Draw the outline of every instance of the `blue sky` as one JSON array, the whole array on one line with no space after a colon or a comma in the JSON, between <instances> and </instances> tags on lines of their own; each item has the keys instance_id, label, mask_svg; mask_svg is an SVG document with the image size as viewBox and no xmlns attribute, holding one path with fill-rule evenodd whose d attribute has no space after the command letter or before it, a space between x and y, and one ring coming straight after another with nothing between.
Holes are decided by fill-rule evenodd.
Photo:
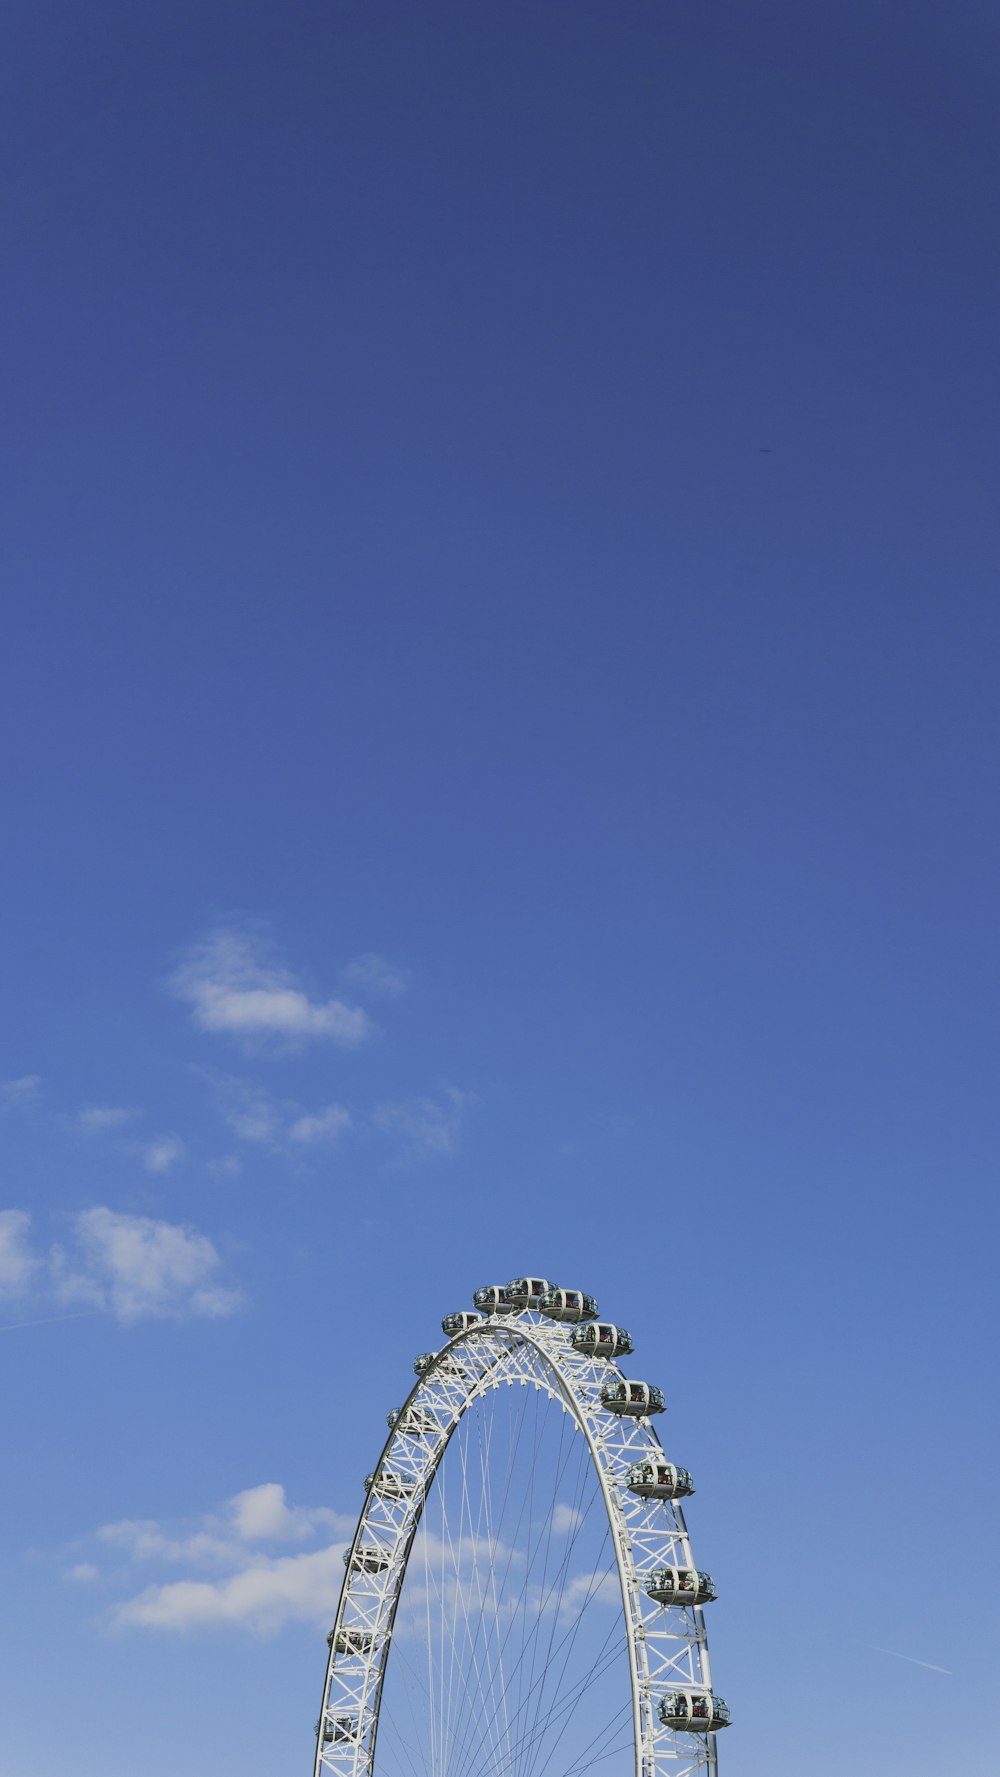
<instances>
[{"instance_id":1,"label":"blue sky","mask_svg":"<svg viewBox=\"0 0 1000 1777\"><path fill-rule=\"evenodd\" d=\"M0 1770L42 1777L57 1732L78 1777L307 1770L340 1544L413 1357L477 1285L532 1269L593 1292L635 1335L634 1371L665 1387L668 1452L697 1473L691 1535L720 1589L711 1620L717 1685L734 1708L724 1767L745 1777L994 1770L998 1735L985 1703L995 1670L996 817L997 13L988 5L494 4L12 1L3 25L5 643L0 651L5 914L0 1307L5 1454L0 1492Z\"/></svg>"}]
</instances>

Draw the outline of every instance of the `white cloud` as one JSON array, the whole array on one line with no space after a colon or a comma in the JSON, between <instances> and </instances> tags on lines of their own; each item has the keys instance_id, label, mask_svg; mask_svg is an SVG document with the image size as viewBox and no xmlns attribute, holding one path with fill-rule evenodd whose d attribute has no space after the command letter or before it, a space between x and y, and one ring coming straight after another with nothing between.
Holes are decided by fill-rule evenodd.
<instances>
[{"instance_id":1,"label":"white cloud","mask_svg":"<svg viewBox=\"0 0 1000 1777\"><path fill-rule=\"evenodd\" d=\"M224 1178L237 1176L242 1170L242 1163L237 1155L229 1154L210 1160L207 1164L207 1170L214 1177Z\"/></svg>"},{"instance_id":2,"label":"white cloud","mask_svg":"<svg viewBox=\"0 0 1000 1777\"><path fill-rule=\"evenodd\" d=\"M186 1580L151 1586L116 1608L112 1618L116 1624L181 1632L199 1628L238 1627L264 1634L272 1633L290 1621L325 1624L334 1613L343 1577L342 1553L346 1543L338 1542L316 1551L259 1560L255 1565L216 1581Z\"/></svg>"},{"instance_id":3,"label":"white cloud","mask_svg":"<svg viewBox=\"0 0 1000 1777\"><path fill-rule=\"evenodd\" d=\"M224 1075L209 1070L207 1076L212 1085L219 1112L228 1126L239 1139L255 1143L268 1144L277 1142L283 1130L286 1112L265 1088L231 1075Z\"/></svg>"},{"instance_id":4,"label":"white cloud","mask_svg":"<svg viewBox=\"0 0 1000 1777\"><path fill-rule=\"evenodd\" d=\"M242 1567L255 1564L262 1558L255 1544L308 1540L320 1530L345 1529L345 1520L328 1508L289 1507L282 1484L270 1482L246 1489L228 1499L219 1513L204 1515L195 1528L179 1534L168 1532L158 1521L125 1519L102 1526L95 1535L104 1548L113 1548L134 1564L164 1563L171 1564L187 1563L197 1567Z\"/></svg>"},{"instance_id":5,"label":"white cloud","mask_svg":"<svg viewBox=\"0 0 1000 1777\"><path fill-rule=\"evenodd\" d=\"M574 1507L558 1502L553 1510L551 1523L553 1532L557 1534L571 1533L577 1529L583 1521L583 1514Z\"/></svg>"},{"instance_id":6,"label":"white cloud","mask_svg":"<svg viewBox=\"0 0 1000 1777\"><path fill-rule=\"evenodd\" d=\"M233 930L221 930L191 952L172 978L173 993L190 1007L194 1023L203 1030L249 1039L261 1038L296 1044L313 1039L327 1039L345 1048L356 1048L371 1035L374 1029L366 1012L336 999L311 1000L291 972L271 958L268 947L253 935Z\"/></svg>"},{"instance_id":7,"label":"white cloud","mask_svg":"<svg viewBox=\"0 0 1000 1777\"><path fill-rule=\"evenodd\" d=\"M96 1537L105 1550L110 1549L134 1565L157 1563L175 1564L184 1563L200 1568L231 1567L240 1554L232 1539L211 1529L202 1529L185 1536L171 1536L154 1520L122 1520L100 1527Z\"/></svg>"},{"instance_id":8,"label":"white cloud","mask_svg":"<svg viewBox=\"0 0 1000 1777\"><path fill-rule=\"evenodd\" d=\"M565 1589L560 1606L560 1614L571 1616L592 1605L621 1605L620 1583L616 1569L577 1574Z\"/></svg>"},{"instance_id":9,"label":"white cloud","mask_svg":"<svg viewBox=\"0 0 1000 1777\"><path fill-rule=\"evenodd\" d=\"M418 1096L398 1101L387 1101L377 1105L372 1115L372 1122L377 1129L399 1140L404 1155L411 1158L444 1157L454 1154L459 1143L463 1112L466 1107L476 1102L475 1095L448 1088L437 1098Z\"/></svg>"},{"instance_id":10,"label":"white cloud","mask_svg":"<svg viewBox=\"0 0 1000 1777\"><path fill-rule=\"evenodd\" d=\"M161 1579L115 1607L111 1619L117 1625L180 1631L209 1627L237 1627L268 1634L290 1621L325 1622L333 1615L343 1575L342 1553L354 1523L328 1508L291 1507L280 1483L268 1482L233 1495L221 1508L180 1533L171 1533L155 1520L126 1520L105 1526L96 1533L100 1549L133 1567L186 1565L195 1572L181 1579ZM267 1545L303 1541L333 1532L339 1539L318 1548L294 1553L268 1552ZM218 1570L213 1577L202 1577L206 1568Z\"/></svg>"},{"instance_id":11,"label":"white cloud","mask_svg":"<svg viewBox=\"0 0 1000 1777\"><path fill-rule=\"evenodd\" d=\"M32 1248L30 1241L31 1216L25 1210L0 1210L0 1296L29 1294L40 1303L81 1304L96 1312L108 1312L125 1324L146 1318L222 1317L242 1306L241 1294L221 1281L222 1260L211 1240L189 1227L97 1207L79 1213L74 1220L75 1243L71 1252L56 1244L47 1251Z\"/></svg>"},{"instance_id":12,"label":"white cloud","mask_svg":"<svg viewBox=\"0 0 1000 1777\"><path fill-rule=\"evenodd\" d=\"M291 1123L288 1132L291 1142L303 1145L335 1142L351 1124L351 1116L346 1108L338 1104L331 1104L319 1112L300 1116Z\"/></svg>"},{"instance_id":13,"label":"white cloud","mask_svg":"<svg viewBox=\"0 0 1000 1777\"><path fill-rule=\"evenodd\" d=\"M396 998L406 992L408 985L407 972L395 967L376 952L367 952L353 959L344 969L344 978L362 993L366 991L384 998Z\"/></svg>"},{"instance_id":14,"label":"white cloud","mask_svg":"<svg viewBox=\"0 0 1000 1777\"><path fill-rule=\"evenodd\" d=\"M89 1106L82 1109L76 1116L75 1125L79 1132L87 1135L103 1133L121 1127L135 1118L139 1113L133 1109L115 1106Z\"/></svg>"},{"instance_id":15,"label":"white cloud","mask_svg":"<svg viewBox=\"0 0 1000 1777\"><path fill-rule=\"evenodd\" d=\"M219 1283L221 1259L211 1240L191 1228L97 1207L77 1215L75 1229L80 1256L74 1262L59 1250L54 1255L56 1286L61 1301L84 1301L111 1313L126 1324L145 1318L220 1317L233 1313L242 1303L238 1292Z\"/></svg>"},{"instance_id":16,"label":"white cloud","mask_svg":"<svg viewBox=\"0 0 1000 1777\"><path fill-rule=\"evenodd\" d=\"M76 1564L70 1571L67 1577L78 1583L91 1583L99 1578L99 1568L92 1563L85 1562Z\"/></svg>"},{"instance_id":17,"label":"white cloud","mask_svg":"<svg viewBox=\"0 0 1000 1777\"><path fill-rule=\"evenodd\" d=\"M143 1164L148 1171L159 1173L167 1172L179 1159L183 1158L186 1150L182 1141L177 1136L161 1136L140 1147Z\"/></svg>"},{"instance_id":18,"label":"white cloud","mask_svg":"<svg viewBox=\"0 0 1000 1777\"><path fill-rule=\"evenodd\" d=\"M344 1106L334 1102L311 1112L293 1099L276 1099L262 1086L235 1076L209 1072L208 1077L212 1084L220 1113L232 1131L240 1140L264 1146L274 1152L299 1153L311 1146L335 1143L352 1124L351 1112Z\"/></svg>"},{"instance_id":19,"label":"white cloud","mask_svg":"<svg viewBox=\"0 0 1000 1777\"><path fill-rule=\"evenodd\" d=\"M41 1083L41 1076L34 1074L30 1074L0 1082L0 1112L31 1103L38 1095Z\"/></svg>"},{"instance_id":20,"label":"white cloud","mask_svg":"<svg viewBox=\"0 0 1000 1777\"><path fill-rule=\"evenodd\" d=\"M238 1493L227 1502L226 1510L234 1532L244 1542L279 1540L303 1540L314 1533L318 1526L333 1526L341 1521L329 1508L292 1508L287 1505L284 1486L274 1482L261 1484Z\"/></svg>"},{"instance_id":21,"label":"white cloud","mask_svg":"<svg viewBox=\"0 0 1000 1777\"><path fill-rule=\"evenodd\" d=\"M30 1247L31 1216L27 1212L14 1209L0 1211L0 1296L24 1295L40 1267L40 1260Z\"/></svg>"}]
</instances>

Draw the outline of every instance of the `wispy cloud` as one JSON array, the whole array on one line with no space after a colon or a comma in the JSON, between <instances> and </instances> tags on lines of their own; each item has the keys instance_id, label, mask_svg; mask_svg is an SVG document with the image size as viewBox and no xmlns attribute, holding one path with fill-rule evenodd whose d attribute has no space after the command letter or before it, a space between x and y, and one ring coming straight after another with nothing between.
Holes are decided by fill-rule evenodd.
<instances>
[{"instance_id":1,"label":"wispy cloud","mask_svg":"<svg viewBox=\"0 0 1000 1777\"><path fill-rule=\"evenodd\" d=\"M333 1615L343 1578L342 1554L346 1542L339 1542L315 1551L277 1557L263 1557L253 1566L218 1580L186 1580L151 1586L115 1609L112 1620L120 1627L133 1626L178 1632L207 1628L236 1627L268 1635L290 1621L323 1624Z\"/></svg>"},{"instance_id":2,"label":"wispy cloud","mask_svg":"<svg viewBox=\"0 0 1000 1777\"><path fill-rule=\"evenodd\" d=\"M235 1534L242 1542L305 1540L321 1528L344 1527L345 1520L328 1508L289 1507L282 1484L270 1482L241 1491L227 1502L226 1513Z\"/></svg>"},{"instance_id":3,"label":"wispy cloud","mask_svg":"<svg viewBox=\"0 0 1000 1777\"><path fill-rule=\"evenodd\" d=\"M108 1313L124 1324L151 1318L221 1317L231 1314L242 1304L240 1294L222 1281L222 1260L211 1239L189 1227L96 1207L76 1215L69 1249L57 1244L46 1251L31 1244L31 1215L21 1209L0 1210L0 1295L55 1306L81 1305L87 1311Z\"/></svg>"},{"instance_id":4,"label":"wispy cloud","mask_svg":"<svg viewBox=\"0 0 1000 1777\"><path fill-rule=\"evenodd\" d=\"M206 1075L219 1113L231 1131L242 1141L267 1145L278 1143L286 1126L290 1107L277 1100L265 1087L237 1076L206 1070Z\"/></svg>"},{"instance_id":5,"label":"wispy cloud","mask_svg":"<svg viewBox=\"0 0 1000 1777\"><path fill-rule=\"evenodd\" d=\"M223 928L192 950L171 979L173 994L189 1006L193 1022L204 1031L287 1046L314 1040L328 1040L348 1050L358 1047L373 1034L373 1026L366 1011L335 998L324 1000L311 998L292 973L275 959L271 946L254 934Z\"/></svg>"},{"instance_id":6,"label":"wispy cloud","mask_svg":"<svg viewBox=\"0 0 1000 1777\"><path fill-rule=\"evenodd\" d=\"M447 1087L438 1097L418 1096L378 1104L372 1114L372 1123L377 1130L396 1139L402 1156L410 1159L451 1156L459 1145L464 1110L477 1102L475 1095Z\"/></svg>"},{"instance_id":7,"label":"wispy cloud","mask_svg":"<svg viewBox=\"0 0 1000 1777\"><path fill-rule=\"evenodd\" d=\"M104 1526L95 1537L97 1559L120 1564L109 1576L119 1582L137 1567L189 1568L185 1578L161 1578L112 1608L113 1625L179 1632L228 1627L270 1634L288 1622L327 1622L333 1613L343 1576L342 1553L354 1523L328 1508L291 1507L281 1484L270 1482L244 1490L226 1501L221 1510L174 1530L154 1520L127 1520ZM287 1544L311 1541L324 1535L338 1538L313 1549L287 1553Z\"/></svg>"},{"instance_id":8,"label":"wispy cloud","mask_svg":"<svg viewBox=\"0 0 1000 1777\"><path fill-rule=\"evenodd\" d=\"M387 959L375 952L367 952L349 961L344 971L344 979L359 992L372 994L387 999L397 998L408 990L409 980L407 972L391 964Z\"/></svg>"},{"instance_id":9,"label":"wispy cloud","mask_svg":"<svg viewBox=\"0 0 1000 1777\"><path fill-rule=\"evenodd\" d=\"M39 1094L41 1085L41 1076L34 1074L29 1074L0 1082L0 1113L19 1107L27 1106L36 1100Z\"/></svg>"},{"instance_id":10,"label":"wispy cloud","mask_svg":"<svg viewBox=\"0 0 1000 1777\"><path fill-rule=\"evenodd\" d=\"M120 1129L140 1115L135 1109L118 1106L86 1106L78 1112L74 1121L75 1128L84 1135L97 1135Z\"/></svg>"},{"instance_id":11,"label":"wispy cloud","mask_svg":"<svg viewBox=\"0 0 1000 1777\"><path fill-rule=\"evenodd\" d=\"M145 1169L154 1173L166 1173L185 1155L186 1150L183 1142L177 1136L162 1136L152 1139L149 1143L139 1144L138 1151Z\"/></svg>"},{"instance_id":12,"label":"wispy cloud","mask_svg":"<svg viewBox=\"0 0 1000 1777\"><path fill-rule=\"evenodd\" d=\"M23 1296L28 1290L40 1268L40 1258L31 1250L30 1239L31 1218L28 1212L16 1209L0 1210L0 1298Z\"/></svg>"},{"instance_id":13,"label":"wispy cloud","mask_svg":"<svg viewBox=\"0 0 1000 1777\"><path fill-rule=\"evenodd\" d=\"M87 1302L108 1312L125 1324L147 1318L224 1317L236 1311L243 1301L238 1292L220 1282L221 1258L210 1238L189 1227L97 1207L78 1214L75 1225L76 1251L72 1256L56 1250L53 1258L57 1292L61 1300Z\"/></svg>"},{"instance_id":14,"label":"wispy cloud","mask_svg":"<svg viewBox=\"0 0 1000 1777\"><path fill-rule=\"evenodd\" d=\"M165 1562L171 1565L186 1564L200 1569L249 1564L258 1559L255 1545L307 1541L320 1531L343 1528L343 1520L329 1508L290 1507L282 1484L269 1482L241 1491L226 1501L220 1512L205 1515L192 1527L169 1530L156 1520L122 1520L102 1526L96 1534L98 1542L124 1554L131 1563Z\"/></svg>"},{"instance_id":15,"label":"wispy cloud","mask_svg":"<svg viewBox=\"0 0 1000 1777\"><path fill-rule=\"evenodd\" d=\"M319 1112L300 1116L291 1123L288 1132L291 1142L301 1145L308 1146L335 1143L351 1124L351 1115L344 1106L335 1103L329 1105Z\"/></svg>"},{"instance_id":16,"label":"wispy cloud","mask_svg":"<svg viewBox=\"0 0 1000 1777\"><path fill-rule=\"evenodd\" d=\"M310 1147L329 1146L339 1140L352 1124L351 1112L344 1105L333 1102L312 1111L291 1098L277 1098L260 1084L235 1076L212 1072L208 1075L219 1112L231 1130L241 1141L262 1146L275 1153L302 1153Z\"/></svg>"},{"instance_id":17,"label":"wispy cloud","mask_svg":"<svg viewBox=\"0 0 1000 1777\"><path fill-rule=\"evenodd\" d=\"M583 1521L583 1513L568 1504L557 1503L553 1510L551 1523L553 1532L557 1534L565 1534L577 1530Z\"/></svg>"},{"instance_id":18,"label":"wispy cloud","mask_svg":"<svg viewBox=\"0 0 1000 1777\"><path fill-rule=\"evenodd\" d=\"M236 1154L228 1154L208 1160L207 1169L211 1176L221 1178L231 1178L239 1175L242 1170L242 1163Z\"/></svg>"}]
</instances>

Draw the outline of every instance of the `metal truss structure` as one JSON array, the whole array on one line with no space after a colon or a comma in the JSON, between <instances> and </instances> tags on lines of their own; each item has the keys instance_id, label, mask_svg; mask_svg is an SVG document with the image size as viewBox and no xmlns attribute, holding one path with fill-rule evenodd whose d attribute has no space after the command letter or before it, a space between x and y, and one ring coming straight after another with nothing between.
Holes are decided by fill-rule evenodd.
<instances>
[{"instance_id":1,"label":"metal truss structure","mask_svg":"<svg viewBox=\"0 0 1000 1777\"><path fill-rule=\"evenodd\" d=\"M376 1752L387 1667L408 1566L428 1496L462 1418L496 1391L514 1386L538 1392L548 1413L558 1405L584 1440L607 1520L620 1594L615 1643L626 1642L632 1708L616 1769L623 1773L634 1753L634 1777L716 1777L716 1733L678 1731L661 1720L661 1699L676 1692L711 1695L711 1677L703 1611L699 1604L656 1603L646 1592L652 1575L673 1568L696 1572L682 1509L677 1498L642 1497L629 1482L637 1464L665 1465L666 1459L650 1417L607 1409L608 1384L626 1380L615 1361L574 1348L572 1328L526 1310L449 1318L466 1324L437 1354L430 1354L383 1447L345 1564L345 1579L332 1632L315 1755L314 1777L382 1777L384 1761ZM497 1712L474 1656L462 1677L467 1693L481 1686L483 1717ZM533 1768L493 1752L492 1777ZM448 1777L462 1764L439 1748L433 1763ZM462 1769L490 1770L490 1760L473 1752ZM502 1609L495 1570L490 1573L494 1606ZM432 1762L426 1753L409 1766L420 1774ZM588 1760L559 1768L559 1775L588 1768ZM556 1777L558 1761L546 1755L546 1777ZM518 1452L518 1461L531 1464L531 1448Z\"/></svg>"}]
</instances>

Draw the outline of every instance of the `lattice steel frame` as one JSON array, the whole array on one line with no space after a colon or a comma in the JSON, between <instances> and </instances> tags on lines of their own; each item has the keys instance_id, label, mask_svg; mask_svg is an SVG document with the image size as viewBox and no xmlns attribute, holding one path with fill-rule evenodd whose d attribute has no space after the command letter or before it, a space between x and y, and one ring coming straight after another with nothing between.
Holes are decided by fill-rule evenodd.
<instances>
[{"instance_id":1,"label":"lattice steel frame","mask_svg":"<svg viewBox=\"0 0 1000 1777\"><path fill-rule=\"evenodd\" d=\"M600 1406L601 1385L622 1374L615 1362L578 1353L570 1343L571 1328L526 1312L486 1317L445 1345L405 1401L404 1414L416 1407L433 1431L416 1434L394 1426L375 1470L394 1473L412 1491L397 1499L373 1490L366 1499L350 1551L376 1546L388 1557L386 1569L374 1574L347 1569L332 1633L313 1777L373 1777L380 1702L395 1617L411 1548L426 1497L451 1436L465 1411L492 1388L519 1384L541 1389L571 1415L589 1447L609 1521L620 1583L631 1678L636 1777L716 1777L716 1736L677 1733L661 1724L656 1710L660 1697L675 1688L712 1689L703 1609L662 1607L647 1597L642 1584L652 1569L670 1564L695 1567L680 1502L641 1498L627 1490L626 1473L634 1462L666 1460L652 1421L618 1416ZM365 1653L337 1652L337 1636L352 1629L372 1637ZM339 1723L342 1737L323 1743L322 1727Z\"/></svg>"}]
</instances>

